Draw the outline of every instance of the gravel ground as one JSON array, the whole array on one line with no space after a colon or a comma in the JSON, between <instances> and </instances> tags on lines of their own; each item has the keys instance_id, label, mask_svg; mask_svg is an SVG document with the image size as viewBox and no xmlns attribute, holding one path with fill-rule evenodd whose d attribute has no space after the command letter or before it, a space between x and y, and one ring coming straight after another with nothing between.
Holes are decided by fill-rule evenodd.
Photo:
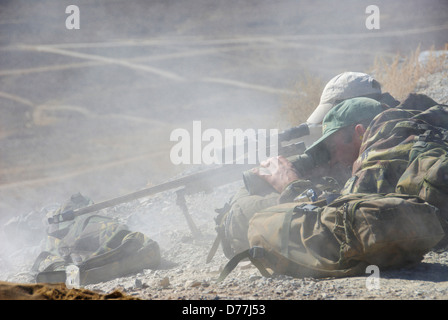
<instances>
[{"instance_id":1,"label":"gravel ground","mask_svg":"<svg viewBox=\"0 0 448 320\"><path fill-rule=\"evenodd\" d=\"M216 279L227 261L220 249L210 264L204 263L215 236L213 216L215 216L214 209L222 205L241 185L241 181L231 184L217 188L210 194L196 194L186 198L192 217L203 235L199 238L194 238L189 230L180 210L175 203L174 192L165 192L155 197L140 199L108 209L104 213L115 217L134 230L143 232L159 243L162 255L162 264L158 270L144 270L140 273L96 284L89 285L84 288L101 293L108 293L118 290L135 297L146 300L342 300L442 300L448 298L448 252L437 253L429 252L421 263L411 268L389 271L380 271L378 282L373 282L370 272L363 276L338 279L315 279L311 278L297 279L285 276L276 276L272 278L262 277L256 268L248 263L242 263L223 281L217 284ZM28 271L35 257L39 252L39 247L24 245L9 253L9 260L0 260L0 273L4 281L20 283L33 282ZM418 92L427 94L440 103L448 103L447 84L447 70L431 76L419 85Z\"/></svg>"},{"instance_id":2,"label":"gravel ground","mask_svg":"<svg viewBox=\"0 0 448 320\"><path fill-rule=\"evenodd\" d=\"M180 212L168 193L162 198L141 200L118 206L105 213L127 221L129 227L145 232L159 242L162 255L162 264L158 270L147 269L140 273L114 279L109 281L85 286L85 288L105 295L117 290L133 297L146 300L406 300L410 299L427 300L442 300L448 298L448 252L439 253L431 252L427 254L422 262L414 267L391 271L381 271L377 282L371 282L370 273L365 276L336 279L331 278L321 279L306 278L300 279L280 275L272 278L262 277L256 268L246 261L242 263L220 284L216 280L227 261L220 249L209 264L204 263L215 236L211 212L207 208L215 202L211 199L223 199L239 187L239 183L217 189L210 195L201 194L188 197L187 202L194 220L202 233L202 238L194 238L183 221ZM29 247L17 251L14 256L20 263L20 272L11 273L3 280L16 283L28 283L33 281L28 272L32 262L26 260L25 256L33 257L39 252L37 247Z\"/></svg>"},{"instance_id":3,"label":"gravel ground","mask_svg":"<svg viewBox=\"0 0 448 320\"><path fill-rule=\"evenodd\" d=\"M430 75L426 78L420 81L418 85L416 90L420 93L425 94L432 98L437 102L441 104L448 104L448 94L447 90L448 86L448 70L443 70L443 71Z\"/></svg>"}]
</instances>

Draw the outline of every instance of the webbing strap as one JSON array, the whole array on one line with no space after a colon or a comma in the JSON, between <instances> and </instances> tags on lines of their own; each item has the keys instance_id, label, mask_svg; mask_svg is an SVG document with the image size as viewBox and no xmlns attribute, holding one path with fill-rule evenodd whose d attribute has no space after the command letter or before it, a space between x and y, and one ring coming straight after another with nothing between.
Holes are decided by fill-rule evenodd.
<instances>
[{"instance_id":1,"label":"webbing strap","mask_svg":"<svg viewBox=\"0 0 448 320\"><path fill-rule=\"evenodd\" d=\"M442 127L440 127L426 123L417 122L408 120L410 121L402 121L396 124L395 128L404 128L416 130L421 132L419 136L419 141L431 141L428 139L434 139L435 137L439 139L444 141L448 141L448 130Z\"/></svg>"},{"instance_id":2,"label":"webbing strap","mask_svg":"<svg viewBox=\"0 0 448 320\"><path fill-rule=\"evenodd\" d=\"M231 259L229 261L225 266L216 282L220 282L224 280L237 266L243 259L248 258L251 262L251 263L255 265L261 274L265 277L271 277L271 275L262 264L260 261L255 258L253 258L251 253L251 249L248 249L236 255Z\"/></svg>"},{"instance_id":3,"label":"webbing strap","mask_svg":"<svg viewBox=\"0 0 448 320\"><path fill-rule=\"evenodd\" d=\"M39 271L39 266L41 262L45 260L48 256L52 255L51 253L47 251L42 251L36 259L32 267L31 268L32 271Z\"/></svg>"},{"instance_id":4,"label":"webbing strap","mask_svg":"<svg viewBox=\"0 0 448 320\"><path fill-rule=\"evenodd\" d=\"M212 262L211 261L216 253L217 250L221 241L222 237L220 233L218 233L207 256L206 263Z\"/></svg>"},{"instance_id":5,"label":"webbing strap","mask_svg":"<svg viewBox=\"0 0 448 320\"><path fill-rule=\"evenodd\" d=\"M280 244L281 254L286 257L290 256L289 255L289 248L290 230L293 214L293 210L289 210L285 215L285 216L282 227L282 231L280 235L280 240L281 240Z\"/></svg>"}]
</instances>

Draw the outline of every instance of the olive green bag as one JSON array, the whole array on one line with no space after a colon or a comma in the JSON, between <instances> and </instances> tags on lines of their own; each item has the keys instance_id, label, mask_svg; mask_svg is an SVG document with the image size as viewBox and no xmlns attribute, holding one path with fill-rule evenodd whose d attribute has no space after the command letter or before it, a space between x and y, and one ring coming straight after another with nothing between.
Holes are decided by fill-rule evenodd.
<instances>
[{"instance_id":1,"label":"olive green bag","mask_svg":"<svg viewBox=\"0 0 448 320\"><path fill-rule=\"evenodd\" d=\"M219 214L215 218L217 235L207 258L207 263L211 261L220 244L225 256L230 260L236 253L249 249L249 243L247 237L247 232L250 220L254 214L264 209L272 206L278 203L279 194L275 192L270 193L266 195L250 195L247 189L243 188L222 208L215 211Z\"/></svg>"},{"instance_id":2,"label":"olive green bag","mask_svg":"<svg viewBox=\"0 0 448 320\"><path fill-rule=\"evenodd\" d=\"M444 218L442 221L444 229L448 232L448 131L444 131L444 135L433 130L429 130L424 134L419 136L419 141L415 143L411 150L409 160L409 165L398 181L396 191L400 193L417 195L421 198L439 208L441 216ZM446 237L438 244L436 249L442 250L446 248L448 244L448 237Z\"/></svg>"},{"instance_id":3,"label":"olive green bag","mask_svg":"<svg viewBox=\"0 0 448 320\"><path fill-rule=\"evenodd\" d=\"M249 258L258 268L263 275L270 276L268 269L277 274L284 274L296 277L341 277L365 274L366 266L375 265L382 269L404 266L421 261L422 257L445 235L439 220L439 212L437 208L415 197L398 194L354 194L338 198L328 206L320 207L309 204L285 203L265 210L254 215L250 222L248 236L251 248L235 256L225 267L219 279L223 280L242 259Z\"/></svg>"},{"instance_id":4,"label":"olive green bag","mask_svg":"<svg viewBox=\"0 0 448 320\"><path fill-rule=\"evenodd\" d=\"M88 214L77 217L71 221L67 221L51 226L47 231L46 247L36 259L32 269L35 274L35 282L46 282L50 283L66 281L66 270L68 266L75 265L79 270L79 284L83 285L105 281L149 268L157 268L160 263L160 252L158 244L140 232L132 232L124 225L109 217L93 214ZM79 208L92 203L89 199L77 193L66 204L53 214L57 214L61 211Z\"/></svg>"},{"instance_id":5,"label":"olive green bag","mask_svg":"<svg viewBox=\"0 0 448 320\"><path fill-rule=\"evenodd\" d=\"M249 249L249 243L247 235L250 220L256 213L268 208L276 205L280 202L283 202L282 195L276 192L272 192L262 195L250 194L246 188L242 188L224 208L216 210L219 215L215 218L216 226L217 236L207 258L207 263L210 262L219 246L221 244L225 256L229 259L233 258L236 254ZM334 188L337 184L333 178L325 177L312 182L307 180L302 180L295 184L295 188L294 192L310 190L316 184L315 190L318 187L320 194L327 188Z\"/></svg>"}]
</instances>

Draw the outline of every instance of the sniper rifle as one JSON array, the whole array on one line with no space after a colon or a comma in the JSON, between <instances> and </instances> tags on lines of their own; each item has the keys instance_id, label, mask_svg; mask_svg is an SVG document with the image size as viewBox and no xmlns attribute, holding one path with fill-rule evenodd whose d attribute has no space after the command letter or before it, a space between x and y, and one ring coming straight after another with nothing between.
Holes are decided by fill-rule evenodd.
<instances>
[{"instance_id":1,"label":"sniper rifle","mask_svg":"<svg viewBox=\"0 0 448 320\"><path fill-rule=\"evenodd\" d=\"M75 219L78 216L97 211L120 204L166 191L176 189L177 203L180 207L194 236L200 236L200 232L195 225L189 213L186 205L185 196L203 191L207 192L216 187L230 183L242 178L242 173L256 166L254 164L225 164L218 167L202 171L188 175L169 181L108 200L90 205L85 207L73 210L69 210L52 216L48 220L49 224L54 224ZM283 131L278 134L278 154L287 157L298 155L303 153L305 149L305 145L303 141L292 143L282 146L282 142L290 141L304 136L309 135L309 126L305 123L298 126Z\"/></svg>"}]
</instances>

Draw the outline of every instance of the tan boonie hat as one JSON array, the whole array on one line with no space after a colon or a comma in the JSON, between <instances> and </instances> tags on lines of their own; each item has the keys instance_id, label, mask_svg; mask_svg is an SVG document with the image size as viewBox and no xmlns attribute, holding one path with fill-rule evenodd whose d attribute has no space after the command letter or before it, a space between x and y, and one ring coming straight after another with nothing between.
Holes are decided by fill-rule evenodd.
<instances>
[{"instance_id":1,"label":"tan boonie hat","mask_svg":"<svg viewBox=\"0 0 448 320\"><path fill-rule=\"evenodd\" d=\"M307 120L308 123L313 124L320 124L329 110L342 101L351 98L365 96L373 98L378 98L381 94L381 85L373 77L367 74L358 72L345 72L336 76L329 81L325 87L321 96L320 103Z\"/></svg>"}]
</instances>

